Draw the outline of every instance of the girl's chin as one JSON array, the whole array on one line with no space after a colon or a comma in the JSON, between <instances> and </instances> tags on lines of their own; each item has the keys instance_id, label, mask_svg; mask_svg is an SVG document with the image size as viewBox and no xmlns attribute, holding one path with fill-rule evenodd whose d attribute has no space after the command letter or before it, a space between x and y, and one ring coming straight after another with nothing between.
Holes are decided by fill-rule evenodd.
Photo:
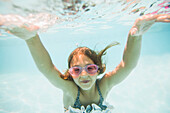
<instances>
[{"instance_id":1,"label":"girl's chin","mask_svg":"<svg viewBox=\"0 0 170 113\"><path fill-rule=\"evenodd\" d=\"M92 88L90 87L80 87L84 90L90 90Z\"/></svg>"},{"instance_id":2,"label":"girl's chin","mask_svg":"<svg viewBox=\"0 0 170 113\"><path fill-rule=\"evenodd\" d=\"M91 80L90 82L86 83L80 83L80 87L84 90L90 90L92 86Z\"/></svg>"}]
</instances>

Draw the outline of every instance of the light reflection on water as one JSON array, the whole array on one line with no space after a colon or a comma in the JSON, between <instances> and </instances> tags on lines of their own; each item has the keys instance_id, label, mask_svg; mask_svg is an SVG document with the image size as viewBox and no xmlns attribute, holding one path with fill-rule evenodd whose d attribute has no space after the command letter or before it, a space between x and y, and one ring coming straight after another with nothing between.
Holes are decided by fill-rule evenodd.
<instances>
[{"instance_id":1,"label":"light reflection on water","mask_svg":"<svg viewBox=\"0 0 170 113\"><path fill-rule=\"evenodd\" d=\"M40 31L44 31L50 28L54 30L65 28L73 28L78 27L78 30L82 26L86 26L86 28L88 28L88 24L93 24L102 20L106 22L113 21L117 23L126 24L132 24L133 21L138 17L142 15L150 13L157 14L168 13L170 12L169 8L169 4L168 0L149 0L151 1L145 0L137 0L139 1L133 0L88 0L62 0L64 1L58 0L43 0L27 1L27 2L19 0L8 0L6 1L0 1L0 14L7 14L9 15L4 18L7 20L6 25L12 27L12 25L20 25L21 23L22 22L26 24L33 24L38 26L41 28ZM76 2L72 2L73 1L78 1ZM66 1L70 1L70 2L66 2Z\"/></svg>"}]
</instances>

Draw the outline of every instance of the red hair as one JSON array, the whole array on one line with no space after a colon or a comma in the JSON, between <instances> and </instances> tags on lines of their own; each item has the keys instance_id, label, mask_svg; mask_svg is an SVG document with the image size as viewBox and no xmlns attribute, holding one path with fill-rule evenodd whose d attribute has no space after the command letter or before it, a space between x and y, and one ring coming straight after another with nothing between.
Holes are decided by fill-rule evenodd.
<instances>
[{"instance_id":1,"label":"red hair","mask_svg":"<svg viewBox=\"0 0 170 113\"><path fill-rule=\"evenodd\" d=\"M77 48L73 51L72 52L69 57L68 60L68 68L70 68L70 64L73 58L73 56L81 54L84 54L85 55L93 61L94 63L95 64L99 66L99 74L101 74L105 72L106 67L107 66L103 65L102 60L102 56L106 54L106 50L111 47L119 44L120 43L117 42L113 43L109 45L102 50L98 53L91 49L86 47L79 47ZM72 81L73 79L69 72L68 73L68 69L63 76L62 74L61 77L62 78L66 80L70 80Z\"/></svg>"}]
</instances>

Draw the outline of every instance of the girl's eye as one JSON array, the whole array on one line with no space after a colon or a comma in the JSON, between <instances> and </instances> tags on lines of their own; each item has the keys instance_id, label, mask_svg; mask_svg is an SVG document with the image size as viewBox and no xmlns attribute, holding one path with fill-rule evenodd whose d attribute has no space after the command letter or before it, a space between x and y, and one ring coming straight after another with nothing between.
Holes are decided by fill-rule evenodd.
<instances>
[{"instance_id":1,"label":"girl's eye","mask_svg":"<svg viewBox=\"0 0 170 113\"><path fill-rule=\"evenodd\" d=\"M79 69L75 69L75 71L79 71Z\"/></svg>"},{"instance_id":2,"label":"girl's eye","mask_svg":"<svg viewBox=\"0 0 170 113\"><path fill-rule=\"evenodd\" d=\"M97 69L93 66L92 68L92 66L87 68L89 69L87 70L94 70Z\"/></svg>"},{"instance_id":3,"label":"girl's eye","mask_svg":"<svg viewBox=\"0 0 170 113\"><path fill-rule=\"evenodd\" d=\"M80 70L81 69L77 68L73 70L76 72L79 72Z\"/></svg>"},{"instance_id":4,"label":"girl's eye","mask_svg":"<svg viewBox=\"0 0 170 113\"><path fill-rule=\"evenodd\" d=\"M88 70L92 70L94 68L88 67Z\"/></svg>"}]
</instances>

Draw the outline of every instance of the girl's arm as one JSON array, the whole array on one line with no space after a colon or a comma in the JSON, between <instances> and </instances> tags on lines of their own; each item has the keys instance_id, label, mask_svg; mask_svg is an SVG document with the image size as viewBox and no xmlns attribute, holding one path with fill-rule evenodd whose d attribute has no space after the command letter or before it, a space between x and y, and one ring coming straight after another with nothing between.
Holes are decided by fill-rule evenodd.
<instances>
[{"instance_id":1,"label":"girl's arm","mask_svg":"<svg viewBox=\"0 0 170 113\"><path fill-rule=\"evenodd\" d=\"M35 63L40 72L42 72L51 83L55 86L63 90L66 90L67 86L73 85L73 82L64 80L60 77L61 74L59 70L54 66L50 57L47 51L41 42L39 36L37 35L27 40L26 41L26 42L28 46Z\"/></svg>"},{"instance_id":2,"label":"girl's arm","mask_svg":"<svg viewBox=\"0 0 170 113\"><path fill-rule=\"evenodd\" d=\"M145 15L137 19L134 24L130 31L129 31L127 43L124 50L123 58L119 65L112 71L105 74L101 81L101 84L105 86L102 86L106 88L109 90L115 85L119 83L125 79L129 74L136 66L139 58L141 49L142 35L156 22L170 22L170 15L164 14L158 15L154 15L148 14L150 15Z\"/></svg>"},{"instance_id":3,"label":"girl's arm","mask_svg":"<svg viewBox=\"0 0 170 113\"><path fill-rule=\"evenodd\" d=\"M22 22L14 24L12 28L10 27L7 26L9 26L8 23L9 23L7 17L9 15L0 15L0 29L3 29L7 31L21 39L25 40L28 46L35 63L38 68L46 77L53 85L63 90L68 90L66 89L69 85L70 87L74 85L74 83L70 81L64 80L61 78L60 77L61 74L59 70L54 66L48 53L41 42L39 37L37 33L39 27L34 25L25 24ZM11 26L11 24L9 25Z\"/></svg>"},{"instance_id":4,"label":"girl's arm","mask_svg":"<svg viewBox=\"0 0 170 113\"><path fill-rule=\"evenodd\" d=\"M41 42L38 34L33 37L27 40L26 41L27 46L28 46L32 56L38 69L44 74L49 73L50 70L54 67L50 57L47 51ZM60 75L60 72L58 72L57 75Z\"/></svg>"}]
</instances>

